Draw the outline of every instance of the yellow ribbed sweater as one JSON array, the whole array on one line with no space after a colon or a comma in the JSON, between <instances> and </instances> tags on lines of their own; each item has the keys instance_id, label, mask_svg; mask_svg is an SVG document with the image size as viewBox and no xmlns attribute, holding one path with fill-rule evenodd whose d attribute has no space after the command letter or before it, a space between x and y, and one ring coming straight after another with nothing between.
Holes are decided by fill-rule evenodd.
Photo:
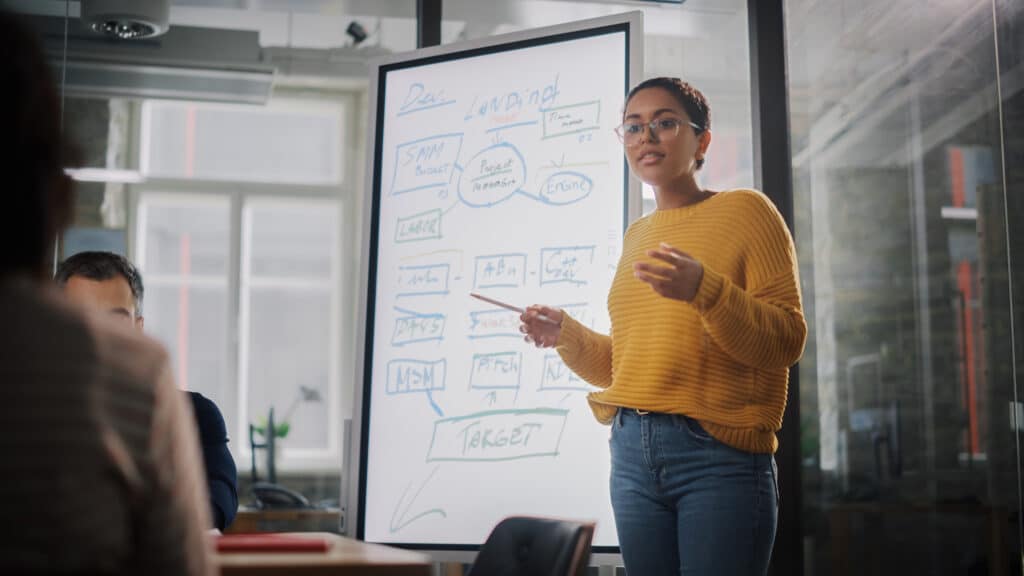
<instances>
[{"instance_id":1,"label":"yellow ribbed sweater","mask_svg":"<svg viewBox=\"0 0 1024 576\"><path fill-rule=\"evenodd\" d=\"M625 234L622 254L608 299L612 335L595 333L566 314L556 348L567 365L582 378L601 389L587 397L598 421L609 424L620 406L695 417L712 436L729 445L749 452L770 453L777 449L776 432L780 429L786 400L789 367L801 357L806 337L795 249L784 220L768 198L754 190L739 189L718 193L695 205L654 212L633 222ZM641 260L664 264L647 256L645 251L657 248L663 241L701 261L705 271L696 297L689 303L663 297L634 276L633 264Z\"/></svg>"}]
</instances>

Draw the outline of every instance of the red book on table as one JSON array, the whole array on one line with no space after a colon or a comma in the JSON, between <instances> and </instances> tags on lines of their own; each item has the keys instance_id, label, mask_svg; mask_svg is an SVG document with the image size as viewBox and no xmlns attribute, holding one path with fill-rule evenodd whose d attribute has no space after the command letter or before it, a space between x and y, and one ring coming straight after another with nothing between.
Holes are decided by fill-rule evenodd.
<instances>
[{"instance_id":1,"label":"red book on table","mask_svg":"<svg viewBox=\"0 0 1024 576\"><path fill-rule=\"evenodd\" d=\"M218 536L216 540L218 552L326 552L330 545L324 538L293 536L295 535L268 533L259 533L257 534L229 534Z\"/></svg>"}]
</instances>

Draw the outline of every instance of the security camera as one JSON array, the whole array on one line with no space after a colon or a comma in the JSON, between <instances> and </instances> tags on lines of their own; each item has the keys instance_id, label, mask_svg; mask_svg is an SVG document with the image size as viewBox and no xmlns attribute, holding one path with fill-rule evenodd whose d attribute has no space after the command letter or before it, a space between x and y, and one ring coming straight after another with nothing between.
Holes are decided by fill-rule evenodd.
<instances>
[{"instance_id":1,"label":"security camera","mask_svg":"<svg viewBox=\"0 0 1024 576\"><path fill-rule=\"evenodd\" d=\"M169 10L170 0L81 0L81 20L86 27L99 34L117 39L128 40L151 38L164 34L169 29Z\"/></svg>"},{"instance_id":2,"label":"security camera","mask_svg":"<svg viewBox=\"0 0 1024 576\"><path fill-rule=\"evenodd\" d=\"M346 34L351 37L353 41L353 45L357 45L364 41L368 36L366 29L358 22L353 20L346 29Z\"/></svg>"}]
</instances>

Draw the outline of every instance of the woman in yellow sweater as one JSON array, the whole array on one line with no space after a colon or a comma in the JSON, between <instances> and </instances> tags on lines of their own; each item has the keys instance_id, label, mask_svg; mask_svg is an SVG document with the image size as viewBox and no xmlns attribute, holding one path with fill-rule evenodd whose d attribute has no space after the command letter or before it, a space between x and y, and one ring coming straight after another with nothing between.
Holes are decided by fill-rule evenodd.
<instances>
[{"instance_id":1,"label":"woman in yellow sweater","mask_svg":"<svg viewBox=\"0 0 1024 576\"><path fill-rule=\"evenodd\" d=\"M544 348L554 346L571 369L600 390L589 395L590 406L600 422L611 425L611 498L626 571L638 575L749 575L766 573L776 529L778 495L774 457L786 399L789 367L801 357L806 337L794 244L781 215L761 192L743 189L716 192L700 188L695 178L711 142L709 105L701 92L677 78L653 78L634 87L627 97L622 125L618 129L632 173L654 188L658 209L630 225L608 300L612 334L597 334L560 310L535 304L520 317L526 340Z\"/></svg>"}]
</instances>

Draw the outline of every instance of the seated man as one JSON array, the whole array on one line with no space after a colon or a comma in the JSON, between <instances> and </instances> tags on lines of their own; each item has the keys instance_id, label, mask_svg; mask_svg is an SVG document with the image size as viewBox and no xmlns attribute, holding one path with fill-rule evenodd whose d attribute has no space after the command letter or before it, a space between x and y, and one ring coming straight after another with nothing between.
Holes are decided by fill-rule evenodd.
<instances>
[{"instance_id":1,"label":"seated man","mask_svg":"<svg viewBox=\"0 0 1024 576\"><path fill-rule=\"evenodd\" d=\"M141 276L135 266L122 256L108 252L82 252L72 256L60 264L56 276L57 283L70 300L94 309L111 313L141 331L145 323L141 313L144 290ZM235 464L227 446L228 439L224 419L216 404L197 392L188 392L198 426L210 497L213 526L223 531L233 520L237 511L237 474Z\"/></svg>"},{"instance_id":2,"label":"seated man","mask_svg":"<svg viewBox=\"0 0 1024 576\"><path fill-rule=\"evenodd\" d=\"M0 51L5 57L4 88L0 92L0 171L5 174L4 205L0 216L0 294L0 448L0 486L4 498L0 510L0 574L101 574L200 575L216 573L206 532L209 521L196 432L189 422L186 403L174 385L166 352L156 342L67 303L53 288L48 274L56 235L69 222L73 204L71 186L63 171L67 159L63 151L56 91L40 45L28 27L0 10Z\"/></svg>"}]
</instances>

